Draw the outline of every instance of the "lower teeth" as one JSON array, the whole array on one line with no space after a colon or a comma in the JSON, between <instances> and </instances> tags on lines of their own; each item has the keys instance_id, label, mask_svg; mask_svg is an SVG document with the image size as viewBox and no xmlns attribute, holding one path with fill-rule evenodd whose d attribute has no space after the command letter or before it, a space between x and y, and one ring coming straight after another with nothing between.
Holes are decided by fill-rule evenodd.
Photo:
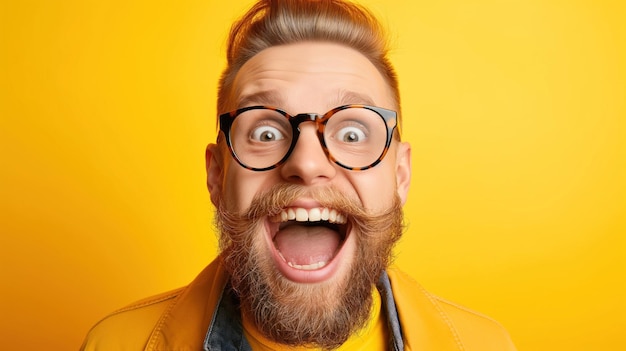
<instances>
[{"instance_id":1,"label":"lower teeth","mask_svg":"<svg viewBox=\"0 0 626 351\"><path fill-rule=\"evenodd\" d=\"M291 267L296 269L303 270L315 270L324 267L327 263L328 262L321 261L316 263L305 265L301 265L292 263L287 261L280 251L278 251L279 256Z\"/></svg>"},{"instance_id":2,"label":"lower teeth","mask_svg":"<svg viewBox=\"0 0 626 351\"><path fill-rule=\"evenodd\" d=\"M293 268L295 268L301 270L315 270L324 267L326 264L326 262L321 261L319 262L307 265L303 265L293 264L292 262L288 262L288 265Z\"/></svg>"}]
</instances>

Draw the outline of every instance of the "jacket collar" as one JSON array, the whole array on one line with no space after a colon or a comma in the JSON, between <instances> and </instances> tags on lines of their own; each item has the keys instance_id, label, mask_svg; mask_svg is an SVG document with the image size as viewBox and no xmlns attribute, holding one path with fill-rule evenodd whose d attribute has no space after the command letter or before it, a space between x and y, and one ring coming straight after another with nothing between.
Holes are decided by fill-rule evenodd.
<instances>
[{"instance_id":1,"label":"jacket collar","mask_svg":"<svg viewBox=\"0 0 626 351\"><path fill-rule=\"evenodd\" d=\"M244 336L238 299L231 291L229 286L225 286L221 295L218 307L215 312L214 317L206 335L203 347L203 351L251 351L251 348ZM383 305L386 315L388 323L388 327L392 336L390 342L391 350L399 351L404 349L402 335L400 325L388 275L383 271L378 283L377 287L381 295Z\"/></svg>"},{"instance_id":2,"label":"jacket collar","mask_svg":"<svg viewBox=\"0 0 626 351\"><path fill-rule=\"evenodd\" d=\"M227 275L222 265L222 261L219 256L199 274L183 291L161 316L148 341L145 350L150 351L165 350L171 351L178 350L201 350L204 336L211 323L217 305L228 279Z\"/></svg>"},{"instance_id":3,"label":"jacket collar","mask_svg":"<svg viewBox=\"0 0 626 351\"><path fill-rule=\"evenodd\" d=\"M398 317L403 328L404 344L405 350L416 350L457 351L464 350L455 327L450 318L431 294L409 276L395 268L391 268L387 270L390 280L395 302L398 310Z\"/></svg>"}]
</instances>

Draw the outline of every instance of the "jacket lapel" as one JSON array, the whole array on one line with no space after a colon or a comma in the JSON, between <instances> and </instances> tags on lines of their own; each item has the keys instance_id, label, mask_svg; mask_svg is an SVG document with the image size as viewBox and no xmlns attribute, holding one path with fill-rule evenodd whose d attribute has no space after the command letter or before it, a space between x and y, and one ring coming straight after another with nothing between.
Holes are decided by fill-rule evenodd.
<instances>
[{"instance_id":1,"label":"jacket lapel","mask_svg":"<svg viewBox=\"0 0 626 351\"><path fill-rule=\"evenodd\" d=\"M169 350L201 350L203 341L212 319L228 277L222 267L221 259L218 257L198 275L194 281L184 290L161 317L150 337L145 349L146 351Z\"/></svg>"},{"instance_id":2,"label":"jacket lapel","mask_svg":"<svg viewBox=\"0 0 626 351\"><path fill-rule=\"evenodd\" d=\"M416 282L412 278L396 269L390 268L388 272L403 334L405 350L432 351L460 351L464 349L459 337L449 318L430 294L426 291Z\"/></svg>"}]
</instances>

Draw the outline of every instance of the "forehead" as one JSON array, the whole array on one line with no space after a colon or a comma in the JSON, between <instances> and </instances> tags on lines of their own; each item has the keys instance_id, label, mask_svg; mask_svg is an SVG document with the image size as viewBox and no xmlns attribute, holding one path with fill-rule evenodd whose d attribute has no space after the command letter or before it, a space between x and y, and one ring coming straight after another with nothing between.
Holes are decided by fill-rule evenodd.
<instances>
[{"instance_id":1,"label":"forehead","mask_svg":"<svg viewBox=\"0 0 626 351\"><path fill-rule=\"evenodd\" d=\"M277 106L295 112L323 112L328 109L344 104L355 103L373 105L394 109L391 90L380 73L366 57L354 49L339 44L320 42L304 42L300 43L276 46L261 51L242 66L235 79L231 97L235 108L256 105Z\"/></svg>"}]
</instances>

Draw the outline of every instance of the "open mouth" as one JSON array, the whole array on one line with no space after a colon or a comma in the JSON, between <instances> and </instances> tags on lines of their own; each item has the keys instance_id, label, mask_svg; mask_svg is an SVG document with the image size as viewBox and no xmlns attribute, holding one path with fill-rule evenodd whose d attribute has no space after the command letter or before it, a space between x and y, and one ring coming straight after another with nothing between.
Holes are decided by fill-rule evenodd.
<instances>
[{"instance_id":1,"label":"open mouth","mask_svg":"<svg viewBox=\"0 0 626 351\"><path fill-rule=\"evenodd\" d=\"M319 270L325 267L337 256L348 236L349 228L346 214L325 207L315 208L289 207L284 209L278 214L270 218L271 226L271 239L280 259L288 266L296 270L305 271L312 271Z\"/></svg>"}]
</instances>

